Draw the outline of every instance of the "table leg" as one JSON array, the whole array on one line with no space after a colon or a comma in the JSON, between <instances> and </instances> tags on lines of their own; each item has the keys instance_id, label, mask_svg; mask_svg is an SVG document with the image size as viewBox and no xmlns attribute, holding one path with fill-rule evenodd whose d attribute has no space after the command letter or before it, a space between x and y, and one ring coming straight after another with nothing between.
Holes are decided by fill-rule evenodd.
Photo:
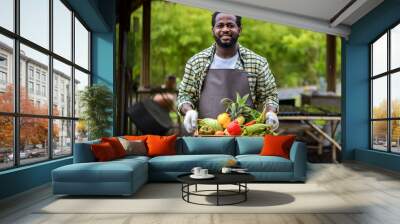
<instances>
[{"instance_id":1,"label":"table leg","mask_svg":"<svg viewBox=\"0 0 400 224\"><path fill-rule=\"evenodd\" d=\"M245 184L245 201L247 201L247 191L248 193L247 185L247 181Z\"/></svg>"},{"instance_id":2,"label":"table leg","mask_svg":"<svg viewBox=\"0 0 400 224\"><path fill-rule=\"evenodd\" d=\"M217 184L217 206L219 206L219 184Z\"/></svg>"},{"instance_id":3,"label":"table leg","mask_svg":"<svg viewBox=\"0 0 400 224\"><path fill-rule=\"evenodd\" d=\"M189 198L190 192L190 184L188 184L187 187L187 201L190 202Z\"/></svg>"},{"instance_id":4,"label":"table leg","mask_svg":"<svg viewBox=\"0 0 400 224\"><path fill-rule=\"evenodd\" d=\"M195 184L195 192L197 192L198 191L197 184Z\"/></svg>"}]
</instances>

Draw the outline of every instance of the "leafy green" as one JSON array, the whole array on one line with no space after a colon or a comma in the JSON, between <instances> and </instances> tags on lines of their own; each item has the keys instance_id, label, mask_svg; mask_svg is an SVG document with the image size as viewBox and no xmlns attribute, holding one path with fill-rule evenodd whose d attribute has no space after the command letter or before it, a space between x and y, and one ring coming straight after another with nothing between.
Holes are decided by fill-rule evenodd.
<instances>
[{"instance_id":1,"label":"leafy green","mask_svg":"<svg viewBox=\"0 0 400 224\"><path fill-rule=\"evenodd\" d=\"M270 125L258 123L259 124L255 124L248 126L244 126L243 129L242 136L262 136L267 134L271 134L275 135L275 133L271 130L271 126Z\"/></svg>"},{"instance_id":2,"label":"leafy green","mask_svg":"<svg viewBox=\"0 0 400 224\"><path fill-rule=\"evenodd\" d=\"M225 108L227 113L229 114L232 119L236 119L237 117L242 116L244 117L246 121L251 120L251 118L253 118L251 114L253 109L248 106L247 106L246 102L249 96L249 94L245 94L242 98L239 93L236 93L236 100L234 101L231 99L227 98L223 98L221 101Z\"/></svg>"},{"instance_id":3,"label":"leafy green","mask_svg":"<svg viewBox=\"0 0 400 224\"><path fill-rule=\"evenodd\" d=\"M222 131L223 129L222 127L216 119L206 118L202 119L200 119L198 123L200 127L201 129L201 127L205 127L205 126L210 128L214 130L214 132L217 131Z\"/></svg>"}]
</instances>

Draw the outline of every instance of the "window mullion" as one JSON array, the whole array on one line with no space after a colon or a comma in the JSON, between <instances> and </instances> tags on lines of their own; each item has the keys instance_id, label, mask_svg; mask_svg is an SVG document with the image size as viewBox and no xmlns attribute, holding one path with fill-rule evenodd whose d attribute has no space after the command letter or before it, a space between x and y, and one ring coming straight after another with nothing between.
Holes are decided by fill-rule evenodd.
<instances>
[{"instance_id":1,"label":"window mullion","mask_svg":"<svg viewBox=\"0 0 400 224\"><path fill-rule=\"evenodd\" d=\"M49 61L48 82L49 84L48 87L49 108L48 112L50 117L48 121L48 140L49 144L48 145L49 159L53 159L53 117L52 119L53 113L53 63L53 59L52 55L49 55ZM49 0L49 48L50 52L53 52L53 0Z\"/></svg>"},{"instance_id":2,"label":"window mullion","mask_svg":"<svg viewBox=\"0 0 400 224\"><path fill-rule=\"evenodd\" d=\"M373 149L374 147L373 141L374 141L373 134L374 136L373 127L374 129L373 112L373 97L374 85L373 72L374 70L373 60L374 49L371 44L370 49L371 54L369 59L370 61L370 78L369 76L370 82L370 88L369 95L370 93L369 101L370 107L369 105L370 114L369 112L370 122L370 149Z\"/></svg>"},{"instance_id":3,"label":"window mullion","mask_svg":"<svg viewBox=\"0 0 400 224\"><path fill-rule=\"evenodd\" d=\"M388 118L389 118L393 117L391 115L391 76L389 72L387 75L387 91L388 89L387 96L388 101L387 106L388 114ZM387 33L387 71L391 70L390 69L390 29ZM388 120L387 128L388 144L388 152L391 152L391 141L392 143L391 136L391 123L392 123L391 119Z\"/></svg>"},{"instance_id":4,"label":"window mullion","mask_svg":"<svg viewBox=\"0 0 400 224\"><path fill-rule=\"evenodd\" d=\"M20 98L20 46L19 39L15 37L14 42L14 61L13 65L14 77L14 110L15 114L20 114L20 104L19 106ZM14 142L14 166L20 166L20 154L19 150L20 140L19 135L20 137L20 119L18 116L14 116L14 136L13 134ZM20 0L15 0L14 4L14 29L17 35L19 35L20 27L19 11L20 7Z\"/></svg>"},{"instance_id":5,"label":"window mullion","mask_svg":"<svg viewBox=\"0 0 400 224\"><path fill-rule=\"evenodd\" d=\"M369 132L370 130L370 136L369 134L370 139L369 143L370 145L370 149L373 149L373 127L373 120L372 122L373 116L373 78L372 80L373 72L373 48L372 46L374 45L370 45L370 55L369 59L370 61L369 82L370 87L369 96L369 115L370 121L369 126L370 124Z\"/></svg>"},{"instance_id":6,"label":"window mullion","mask_svg":"<svg viewBox=\"0 0 400 224\"><path fill-rule=\"evenodd\" d=\"M74 19L75 17L75 13L76 12L72 11L71 20L72 25L71 34L72 35L71 42L72 49L71 50L72 62L73 66L71 68L71 89L72 93L71 106L71 117L75 118L75 70L75 23ZM75 130L76 122L74 119L71 123L72 127L71 134L71 145L72 155L74 154L75 136Z\"/></svg>"}]
</instances>

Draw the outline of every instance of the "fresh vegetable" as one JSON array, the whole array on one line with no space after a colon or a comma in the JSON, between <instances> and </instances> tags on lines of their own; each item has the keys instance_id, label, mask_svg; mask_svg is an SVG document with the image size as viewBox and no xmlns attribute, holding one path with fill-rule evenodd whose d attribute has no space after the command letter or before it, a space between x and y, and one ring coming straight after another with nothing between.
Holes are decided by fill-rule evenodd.
<instances>
[{"instance_id":1,"label":"fresh vegetable","mask_svg":"<svg viewBox=\"0 0 400 224\"><path fill-rule=\"evenodd\" d=\"M246 94L246 95L242 97L237 93L236 94L236 101L231 100L233 99L223 98L221 101L226 109L226 111L230 116L233 120L239 117L239 116L243 116L246 120L247 119L252 116L251 115L252 110L251 108L247 106L246 102L250 94Z\"/></svg>"},{"instance_id":2,"label":"fresh vegetable","mask_svg":"<svg viewBox=\"0 0 400 224\"><path fill-rule=\"evenodd\" d=\"M249 126L255 124L256 124L256 120L251 120L253 121L250 121L243 125L245 126Z\"/></svg>"},{"instance_id":3,"label":"fresh vegetable","mask_svg":"<svg viewBox=\"0 0 400 224\"><path fill-rule=\"evenodd\" d=\"M236 121L232 121L228 126L226 130L227 130L227 132L231 135L241 135L241 128L238 122Z\"/></svg>"},{"instance_id":4,"label":"fresh vegetable","mask_svg":"<svg viewBox=\"0 0 400 224\"><path fill-rule=\"evenodd\" d=\"M241 115L235 119L238 123L239 125L243 125L245 121L245 118Z\"/></svg>"},{"instance_id":5,"label":"fresh vegetable","mask_svg":"<svg viewBox=\"0 0 400 224\"><path fill-rule=\"evenodd\" d=\"M258 110L254 109L251 109L250 116L247 120L248 121L256 120L261 114Z\"/></svg>"},{"instance_id":6,"label":"fresh vegetable","mask_svg":"<svg viewBox=\"0 0 400 224\"><path fill-rule=\"evenodd\" d=\"M222 113L218 115L217 120L220 125L224 128L226 128L231 121L231 119L228 113Z\"/></svg>"},{"instance_id":7,"label":"fresh vegetable","mask_svg":"<svg viewBox=\"0 0 400 224\"><path fill-rule=\"evenodd\" d=\"M199 135L216 135L221 136L225 135L230 136L236 136L240 135L245 136L262 136L268 134L277 135L272 130L271 125L265 124L266 118L267 109L268 108L264 107L261 113L255 109L253 109L246 105L246 102L249 96L248 94L242 97L237 93L235 101L227 98L222 99L221 101L224 105L226 109L226 112L219 114L216 119L208 118L200 119L198 123L199 125L199 129L198 131Z\"/></svg>"},{"instance_id":8,"label":"fresh vegetable","mask_svg":"<svg viewBox=\"0 0 400 224\"><path fill-rule=\"evenodd\" d=\"M225 129L224 132L225 135L230 136L229 131L228 133L227 129Z\"/></svg>"},{"instance_id":9,"label":"fresh vegetable","mask_svg":"<svg viewBox=\"0 0 400 224\"><path fill-rule=\"evenodd\" d=\"M199 133L201 135L214 135L215 131L212 127L206 125L201 127L200 126Z\"/></svg>"},{"instance_id":10,"label":"fresh vegetable","mask_svg":"<svg viewBox=\"0 0 400 224\"><path fill-rule=\"evenodd\" d=\"M264 108L262 112L258 118L256 119L256 123L264 124L266 120L266 111L267 109L265 105Z\"/></svg>"},{"instance_id":11,"label":"fresh vegetable","mask_svg":"<svg viewBox=\"0 0 400 224\"><path fill-rule=\"evenodd\" d=\"M214 132L218 131L222 131L223 129L222 127L216 119L206 118L202 119L200 119L198 123L200 128L205 126L208 127L212 128Z\"/></svg>"},{"instance_id":12,"label":"fresh vegetable","mask_svg":"<svg viewBox=\"0 0 400 224\"><path fill-rule=\"evenodd\" d=\"M244 136L260 136L268 134L274 134L273 130L272 132L271 130L271 126L266 124L259 124L258 123L248 126L244 126L242 134Z\"/></svg>"},{"instance_id":13,"label":"fresh vegetable","mask_svg":"<svg viewBox=\"0 0 400 224\"><path fill-rule=\"evenodd\" d=\"M216 131L214 135L222 136L225 135L224 131Z\"/></svg>"}]
</instances>

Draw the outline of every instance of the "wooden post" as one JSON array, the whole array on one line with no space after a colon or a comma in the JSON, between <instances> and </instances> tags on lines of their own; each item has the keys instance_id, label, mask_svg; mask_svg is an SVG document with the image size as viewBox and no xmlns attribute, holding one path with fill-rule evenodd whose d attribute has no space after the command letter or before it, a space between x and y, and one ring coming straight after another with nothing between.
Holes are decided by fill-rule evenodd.
<instances>
[{"instance_id":1,"label":"wooden post","mask_svg":"<svg viewBox=\"0 0 400 224\"><path fill-rule=\"evenodd\" d=\"M336 36L335 36L328 34L326 36L327 53L326 54L326 69L327 91L328 91L336 92Z\"/></svg>"},{"instance_id":2,"label":"wooden post","mask_svg":"<svg viewBox=\"0 0 400 224\"><path fill-rule=\"evenodd\" d=\"M114 135L123 135L123 134L127 120L126 117L126 108L127 92L128 90L126 86L128 77L126 65L127 65L126 51L127 45L127 32L129 31L130 17L130 13L129 9L130 1L124 0L119 1L119 16L118 14L119 31L118 35L119 41L118 51L119 59L119 63L117 69L115 80L115 95L116 93L115 104L116 105L115 116Z\"/></svg>"},{"instance_id":3,"label":"wooden post","mask_svg":"<svg viewBox=\"0 0 400 224\"><path fill-rule=\"evenodd\" d=\"M149 88L150 86L150 38L151 38L150 34L151 26L150 28L151 22L151 0L147 0L143 2L143 29L142 44L143 42L142 49L142 64L140 82L140 87L145 88Z\"/></svg>"},{"instance_id":4,"label":"wooden post","mask_svg":"<svg viewBox=\"0 0 400 224\"><path fill-rule=\"evenodd\" d=\"M330 123L331 129L331 135L332 139L335 139L335 135L339 122L340 121L333 121L333 119ZM332 146L332 161L336 163L337 161L337 149L335 145L333 143Z\"/></svg>"}]
</instances>

